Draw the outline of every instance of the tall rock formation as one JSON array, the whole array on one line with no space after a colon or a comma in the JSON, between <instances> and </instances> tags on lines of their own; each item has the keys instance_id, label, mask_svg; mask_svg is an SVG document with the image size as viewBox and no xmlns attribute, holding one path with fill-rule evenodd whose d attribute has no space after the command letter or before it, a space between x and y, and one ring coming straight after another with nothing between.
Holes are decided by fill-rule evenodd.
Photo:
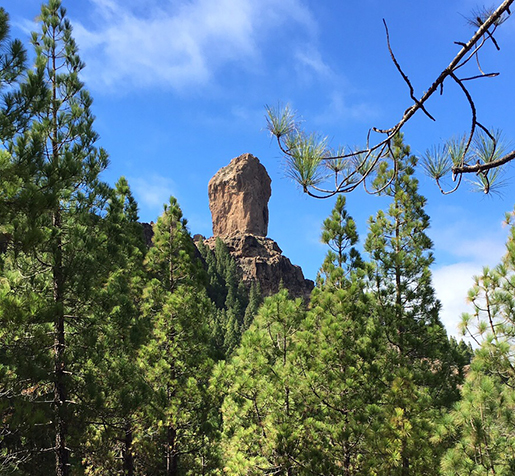
<instances>
[{"instance_id":1,"label":"tall rock formation","mask_svg":"<svg viewBox=\"0 0 515 476\"><path fill-rule=\"evenodd\" d=\"M222 239L235 260L244 283L249 286L253 282L259 282L264 296L276 293L282 284L295 297L308 298L315 284L310 280L306 280L299 266L292 265L289 259L285 257L276 242L266 237L268 229L268 201L271 195L271 180L265 168L258 159L250 154L244 154L231 161L229 165L220 169L210 181L208 187L210 207L212 215L214 236L203 242L213 250L217 238Z\"/></svg>"},{"instance_id":2,"label":"tall rock formation","mask_svg":"<svg viewBox=\"0 0 515 476\"><path fill-rule=\"evenodd\" d=\"M208 186L209 202L212 215L213 229L213 235L222 237L234 234L242 235L249 234L266 237L268 228L268 202L271 195L271 180L265 168L258 159L250 154L244 154L233 159L230 164L218 171L210 181Z\"/></svg>"}]
</instances>

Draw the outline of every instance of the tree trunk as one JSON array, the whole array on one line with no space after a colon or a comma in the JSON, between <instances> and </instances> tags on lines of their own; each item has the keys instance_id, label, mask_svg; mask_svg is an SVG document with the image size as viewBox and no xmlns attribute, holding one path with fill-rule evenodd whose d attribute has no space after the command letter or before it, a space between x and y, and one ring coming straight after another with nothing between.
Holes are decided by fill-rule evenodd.
<instances>
[{"instance_id":1,"label":"tree trunk","mask_svg":"<svg viewBox=\"0 0 515 476\"><path fill-rule=\"evenodd\" d=\"M176 438L177 434L175 428L169 425L167 437L168 439L167 443L166 460L167 469L166 476L178 476L178 456L176 450Z\"/></svg>"},{"instance_id":2,"label":"tree trunk","mask_svg":"<svg viewBox=\"0 0 515 476\"><path fill-rule=\"evenodd\" d=\"M54 343L53 347L54 357L54 395L55 433L56 476L69 476L69 457L68 450L66 446L67 426L66 408L67 396L65 377L66 373L65 354L65 350L66 344L65 339L64 298L64 281L62 257L62 244L61 237L58 235L54 251L53 276L53 294L55 310L54 333ZM53 225L55 229L60 230L62 225L60 211L58 210L54 213L53 220Z\"/></svg>"},{"instance_id":3,"label":"tree trunk","mask_svg":"<svg viewBox=\"0 0 515 476\"><path fill-rule=\"evenodd\" d=\"M400 242L401 224L398 217L395 220L395 235L396 239L395 250L396 261L395 268L395 284L396 288L395 309L396 324L398 328L399 339L398 344L400 353L404 358L404 332L405 334L404 322L402 296L402 270L397 258L401 251ZM400 205L396 199L396 204L395 208L399 209Z\"/></svg>"},{"instance_id":4,"label":"tree trunk","mask_svg":"<svg viewBox=\"0 0 515 476\"><path fill-rule=\"evenodd\" d=\"M410 476L410 461L408 457L407 456L403 456L402 459L402 466L401 475L404 476Z\"/></svg>"},{"instance_id":5,"label":"tree trunk","mask_svg":"<svg viewBox=\"0 0 515 476\"><path fill-rule=\"evenodd\" d=\"M134 459L132 449L133 437L132 426L128 422L125 429L124 446L122 453L123 455L123 471L126 476L134 476Z\"/></svg>"}]
</instances>

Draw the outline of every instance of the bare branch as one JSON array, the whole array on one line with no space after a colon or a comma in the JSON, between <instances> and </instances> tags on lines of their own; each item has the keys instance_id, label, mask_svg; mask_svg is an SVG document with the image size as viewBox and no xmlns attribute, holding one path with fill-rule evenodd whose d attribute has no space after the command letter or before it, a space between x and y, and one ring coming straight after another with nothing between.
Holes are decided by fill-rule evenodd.
<instances>
[{"instance_id":1,"label":"bare branch","mask_svg":"<svg viewBox=\"0 0 515 476\"><path fill-rule=\"evenodd\" d=\"M460 186L462 174L469 173L483 174L484 190L489 191L493 175L486 177L485 173L494 168L499 167L515 159L515 150L498 158L498 145L495 138L478 120L476 107L472 96L465 86L464 82L482 78L495 78L499 73L484 73L479 62L479 52L489 39L498 50L499 46L493 35L496 30L510 15L510 7L515 0L504 0L496 9L484 10L475 13L474 19L469 22L478 28L467 43L455 41L462 48L420 98L416 97L413 85L399 63L393 51L387 24L383 19L388 50L395 66L408 88L413 104L405 110L399 121L390 128L371 127L366 138L366 147L346 153L342 148L337 155L331 155L327 152L326 139L317 140L301 131L291 111L286 107L282 113L276 114L267 106L267 118L269 130L276 138L281 151L295 167L290 169L307 194L316 198L326 198L339 193L351 192L362 184L368 193L378 193L378 190L369 190L366 185L366 179L374 174L378 162L381 158L392 162L394 177L397 170L394 157L387 153L391 141L402 129L407 122L420 110L434 122L434 117L426 110L426 103L438 89L443 94L444 84L449 77L458 85L469 106L471 118L471 126L459 155L452 154L452 164L440 169L452 172L452 179L457 183L451 191L446 192L441 185L441 173L434 177L442 193L452 193ZM491 157L481 157L474 166L466 161L475 154L469 153L476 135L483 132L492 140ZM338 161L335 165L328 167L335 172L335 181L330 189L320 186L329 176L325 176L316 168L329 161ZM458 70L470 62L475 56L480 74L461 78L456 74ZM377 142L371 142L371 131L381 135Z\"/></svg>"},{"instance_id":2,"label":"bare branch","mask_svg":"<svg viewBox=\"0 0 515 476\"><path fill-rule=\"evenodd\" d=\"M386 32L387 44L390 55L394 64L404 80L407 84L409 88L410 92L410 97L422 110L431 120L436 121L433 117L418 100L415 95L414 89L407 75L403 71L398 62L395 56L391 47L390 40L389 32L386 21L383 18L383 22Z\"/></svg>"}]
</instances>

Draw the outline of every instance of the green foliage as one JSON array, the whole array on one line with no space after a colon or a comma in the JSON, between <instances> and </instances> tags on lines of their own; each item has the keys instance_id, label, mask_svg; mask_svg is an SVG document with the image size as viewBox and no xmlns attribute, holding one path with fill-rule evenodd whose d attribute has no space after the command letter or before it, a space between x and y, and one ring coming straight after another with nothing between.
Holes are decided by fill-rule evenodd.
<instances>
[{"instance_id":1,"label":"green foliage","mask_svg":"<svg viewBox=\"0 0 515 476\"><path fill-rule=\"evenodd\" d=\"M242 328L243 332L249 328L253 321L260 307L263 302L263 298L260 287L259 282L251 283L249 294L248 304L245 311Z\"/></svg>"},{"instance_id":2,"label":"green foliage","mask_svg":"<svg viewBox=\"0 0 515 476\"><path fill-rule=\"evenodd\" d=\"M236 263L222 240L217 237L213 251L202 242L199 243L199 250L206 263L209 283L207 290L208 294L217 307L216 321L212 327L212 341L217 353L217 359L224 359L230 356L239 344L243 333L250 325L262 301L262 296L258 285L253 284L249 291L244 285L238 273Z\"/></svg>"},{"instance_id":3,"label":"green foliage","mask_svg":"<svg viewBox=\"0 0 515 476\"><path fill-rule=\"evenodd\" d=\"M213 312L213 307L202 287L204 277L203 270L194 253L194 246L176 200L172 197L163 214L154 225L153 247L147 253L146 266L152 277L143 291L142 306L143 316L151 326L150 340L142 347L138 357L138 364L151 393L148 402L141 410L142 421L138 425L134 443L138 456L136 466L142 474L202 474L209 455L209 447L202 448L202 440L207 437L211 409L206 406L208 381L212 365L209 349L209 319Z\"/></svg>"},{"instance_id":4,"label":"green foliage","mask_svg":"<svg viewBox=\"0 0 515 476\"><path fill-rule=\"evenodd\" d=\"M302 323L298 338L297 358L302 377L303 397L308 410L304 423L306 438L306 451L302 459L308 474L368 474L366 462L369 458L369 441L372 434L372 423L377 417L384 387L378 361L385 349L371 309L373 302L366 293L363 266L360 256L354 246L358 241L355 223L346 210L344 197L339 197L329 218L324 221L322 240L330 248L323 264L316 287L312 295L309 312Z\"/></svg>"},{"instance_id":5,"label":"green foliage","mask_svg":"<svg viewBox=\"0 0 515 476\"><path fill-rule=\"evenodd\" d=\"M432 288L429 267L432 262L431 242L425 233L430 221L424 211L425 199L419 195L417 181L412 177L415 160L399 136L393 148L399 168L397 175L383 166L379 167L376 187L393 200L388 212L381 212L372 220L366 248L373 260L365 265L355 247L358 241L355 223L345 209L345 199L339 198L331 215L324 223L322 239L330 248L321 270L307 313L286 306L285 294L266 300L254 322L243 336L241 345L227 366L219 369L221 387L229 387L223 407L224 429L222 445L227 474L261 474L272 471L278 474L371 475L437 475L437 462L450 442L430 440L438 429L437 423L458 396L458 385L463 381L463 368L470 356L469 349L448 340L438 316L439 306Z\"/></svg>"},{"instance_id":6,"label":"green foliage","mask_svg":"<svg viewBox=\"0 0 515 476\"><path fill-rule=\"evenodd\" d=\"M418 194L418 182L413 176L416 160L402 141L402 136L397 135L392 149L398 169L396 174L381 165L374 185L393 200L387 213L380 211L370 222L370 230L365 246L372 259L369 270L370 289L375 299L374 311L383 333L386 345L383 366L385 388L382 400L382 424L375 428L374 469L381 474L436 474L435 462L445 447L427 443L438 418L458 397L458 386L463 378L463 368L467 360L455 343L449 341L438 316L440 305L434 295L429 267L433 261L431 240L425 233L430 221L424 210L425 198Z\"/></svg>"},{"instance_id":7,"label":"green foliage","mask_svg":"<svg viewBox=\"0 0 515 476\"><path fill-rule=\"evenodd\" d=\"M355 270L363 265L360 254L354 246L358 241L358 236L355 222L348 214L345 208L345 197L341 194L337 199L335 206L330 217L324 220L321 241L329 246L330 249L325 259L318 277L319 284L325 284L343 288L345 282L348 278L350 272Z\"/></svg>"},{"instance_id":8,"label":"green foliage","mask_svg":"<svg viewBox=\"0 0 515 476\"><path fill-rule=\"evenodd\" d=\"M310 432L312 444L307 461L311 470L317 474L341 474L350 475L369 474L365 468L371 468L365 464L370 460L370 439L373 435L373 422L378 418L384 386L379 366L384 347L376 322L371 318L370 308L373 304L363 291L363 280L356 276L347 282L345 288L326 287L315 291L311 303L311 310L303 323L299 341L299 360L302 366L306 390L304 397L309 409L309 416L304 424Z\"/></svg>"},{"instance_id":9,"label":"green foliage","mask_svg":"<svg viewBox=\"0 0 515 476\"><path fill-rule=\"evenodd\" d=\"M28 418L26 424L11 428L17 439L14 446L4 446L7 460L15 454L21 469L38 467L38 471L49 473L53 465L58 476L69 474L70 466L78 464L80 435L84 428L86 409L82 404L87 393L87 376L90 357L95 353L102 316L97 310L98 293L106 281L111 263L107 258L105 232L102 224L109 188L99 180L99 173L108 165L105 151L96 148L97 135L92 128L91 100L77 76L82 67L71 33L71 27L58 0L52 0L40 10L41 32L33 35L37 67L27 73L26 86L19 91L38 90L38 113L30 124L30 129L23 130L9 144L3 163L10 172L8 181L2 185L13 205L7 214L1 214L3 232L9 235L9 245L4 262L2 312L3 341L8 343L2 373L11 376L6 385L13 398L7 404L15 421L31 413L37 416L35 420ZM26 366L27 355L33 364ZM25 414L27 406L35 411Z\"/></svg>"},{"instance_id":10,"label":"green foliage","mask_svg":"<svg viewBox=\"0 0 515 476\"><path fill-rule=\"evenodd\" d=\"M446 454L442 464L442 472L446 475L468 474L503 475L513 474L515 467L515 437L513 415L515 396L514 388L515 382L514 360L515 298L513 291L515 282L515 227L512 226L506 247L507 252L501 263L493 269L485 268L480 276L475 277L475 284L469 292L469 297L475 312L463 315L463 328L475 341L479 347L475 355L462 392L462 399L448 418L447 431L442 431L441 438L449 438L454 446ZM512 215L507 215L508 222L512 221Z\"/></svg>"},{"instance_id":11,"label":"green foliage","mask_svg":"<svg viewBox=\"0 0 515 476\"><path fill-rule=\"evenodd\" d=\"M370 219L370 231L364 247L370 254L372 260L370 270L370 284L381 310L381 319L390 333L388 340L399 349L399 355L408 355L417 360L423 356L417 352L425 350L418 349L428 336L434 344L446 341L445 331L438 317L440 305L436 299L431 284L431 275L429 267L433 263L432 243L425 231L429 226L429 218L424 210L426 199L418 194L418 182L413 176L416 158L409 155L409 148L402 143L402 136L396 136L393 150L399 167L398 174L392 182L392 171L387 169L378 175L376 186L383 189L382 193L390 197L392 201L387 213L381 211L374 217ZM436 348L432 344L429 348Z\"/></svg>"},{"instance_id":12,"label":"green foliage","mask_svg":"<svg viewBox=\"0 0 515 476\"><path fill-rule=\"evenodd\" d=\"M231 475L252 474L298 474L297 458L302 454L303 426L303 401L296 361L297 333L304 316L303 303L299 300L293 301L289 299L285 289L274 296L267 298L249 329L243 336L241 344L228 365L223 370L221 378L229 386L223 406L224 430L222 446L224 453L224 472Z\"/></svg>"},{"instance_id":13,"label":"green foliage","mask_svg":"<svg viewBox=\"0 0 515 476\"><path fill-rule=\"evenodd\" d=\"M429 222L413 171L417 162L398 134L389 152L395 171L370 156L359 156L360 164L350 164L342 150L328 168L336 175L357 168L349 186L371 167L375 170L375 190L391 198L391 206L371 219L365 247L371 258L365 265L357 249L357 228L340 195L330 216L323 223L322 240L329 248L309 304L289 299L285 289L263 301L258 284L245 289L227 247L218 239L213 251L201 243L198 247L208 269L203 267L176 199L172 197L154 226L153 246L146 249L136 204L126 180L121 178L113 189L100 181L100 174L107 165L107 154L96 146L90 98L79 78L82 65L60 0L50 0L41 9L41 32L34 34L35 68L24 75L25 53L19 42L8 40L8 17L0 7L0 142L0 472L21 475L193 475L203 474L364 475L437 475L439 461L444 475L512 474L515 470L514 397L515 226L507 246L508 253L498 268L485 269L468 295L476 312L464 317L464 327L480 346L462 389L462 399L448 415L448 409L456 403L471 349L448 339L438 316L440 307L431 284L432 244L426 233ZM324 138L302 135L289 109L280 114L269 109L269 128L287 146L293 175L306 190L325 178L321 166L328 153ZM432 174L442 178L452 164L460 163L464 141L454 141L428 166ZM499 150L486 137L476 137L475 152L494 161ZM478 177L491 185L493 175Z\"/></svg>"},{"instance_id":14,"label":"green foliage","mask_svg":"<svg viewBox=\"0 0 515 476\"><path fill-rule=\"evenodd\" d=\"M163 214L156 223L153 228L154 233L152 242L153 246L149 250L146 259L146 265L151 275L158 279L165 291L173 292L179 285L201 283L204 278L199 260L195 257L195 248L187 227L187 221L184 217L175 197L170 197L170 203L166 205Z\"/></svg>"},{"instance_id":15,"label":"green foliage","mask_svg":"<svg viewBox=\"0 0 515 476\"><path fill-rule=\"evenodd\" d=\"M281 110L266 106L268 128L271 134L275 136L279 139L283 138L287 152L288 172L292 179L298 183L306 192L309 187L315 186L325 179L324 173L322 171L323 160L329 155L327 144L327 138L321 137L314 133L308 135L300 129L295 119L295 115L288 106Z\"/></svg>"},{"instance_id":16,"label":"green foliage","mask_svg":"<svg viewBox=\"0 0 515 476\"><path fill-rule=\"evenodd\" d=\"M462 391L462 399L451 414L442 421L444 426L439 437L450 439L455 444L445 455L442 461L442 474L456 476L464 474L475 476L484 475L498 475L507 476L513 474L515 467L515 436L514 425L515 395L512 388L505 383L496 372L482 367L479 356L473 363Z\"/></svg>"},{"instance_id":17,"label":"green foliage","mask_svg":"<svg viewBox=\"0 0 515 476\"><path fill-rule=\"evenodd\" d=\"M0 119L0 143L4 148L7 141L14 137L18 131L22 131L26 125L27 114L30 108L29 101L30 97L24 96L19 92L19 81L25 71L27 56L26 51L20 40L10 40L9 34L10 32L9 17L6 11L0 7L0 92L1 96ZM28 89L23 92L28 93Z\"/></svg>"},{"instance_id":18,"label":"green foliage","mask_svg":"<svg viewBox=\"0 0 515 476\"><path fill-rule=\"evenodd\" d=\"M96 352L88 363L85 379L88 391L87 402L90 423L83 437L85 442L82 447L82 461L86 474L130 474L134 466L133 440L136 427L140 420L139 409L151 394L139 370L137 359L140 349L149 339L149 323L142 318L140 310L141 298L146 277L143 267L145 244L141 226L138 222L137 207L126 180L121 177L112 193L103 225L107 228L109 258L113 263L112 269L103 287L98 294L98 313L103 316L102 325L97 328Z\"/></svg>"},{"instance_id":19,"label":"green foliage","mask_svg":"<svg viewBox=\"0 0 515 476\"><path fill-rule=\"evenodd\" d=\"M503 157L507 152L507 145L500 131L488 131L484 129L478 129L475 133L471 144L468 144L468 138L464 136L450 139L442 146L434 147L426 151L422 161L422 165L427 175L435 180L442 190L442 179L446 178L454 167L463 165L489 164ZM484 172L479 173L472 182L473 189L487 193L498 190L503 184L503 178L504 171L502 166L498 166Z\"/></svg>"}]
</instances>

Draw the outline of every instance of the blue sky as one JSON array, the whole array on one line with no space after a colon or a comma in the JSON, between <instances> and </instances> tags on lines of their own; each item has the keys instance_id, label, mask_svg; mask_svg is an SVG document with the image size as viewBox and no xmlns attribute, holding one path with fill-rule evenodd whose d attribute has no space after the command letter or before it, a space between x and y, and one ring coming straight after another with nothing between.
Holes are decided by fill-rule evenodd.
<instances>
[{"instance_id":1,"label":"blue sky","mask_svg":"<svg viewBox=\"0 0 515 476\"><path fill-rule=\"evenodd\" d=\"M269 233L293 263L301 265L306 276L313 279L326 251L319 239L321 223L334 205L334 200L317 201L304 195L287 177L278 149L265 130L264 105L290 104L304 121L305 128L326 134L335 146L364 144L369 127L387 128L396 123L411 104L406 87L389 58L382 19L388 22L393 50L420 97L459 50L453 41L466 41L474 33L465 18L478 6L475 0L434 0L430 2L403 0L187 0L64 0L85 65L83 78L94 99L95 128L100 135L100 145L109 152L111 164L104 178L113 184L121 174L127 177L140 206L141 220L155 220L171 193L177 197L190 224L191 232L211 236L211 223L206 186L216 171L238 155L249 152L258 157L272 178ZM420 172L421 191L428 199L427 210L433 221L429 233L435 244L434 285L444 306L443 319L451 333L465 306L466 291L483 265L494 265L503 253L507 229L502 227L504 212L514 209L512 172L498 196L473 192L467 182L453 196L441 196L434 183ZM502 73L495 79L482 79L468 84L475 99L480 121L488 127L503 129L506 139L515 139L515 60L515 19L509 19L495 35L502 49L498 52L489 44L480 55L483 71ZM442 96L436 96L427 104L437 123L417 115L403 131L413 153L421 156L430 146L469 129L470 117L466 103L450 83ZM27 42L40 8L40 0L5 0L2 4L12 17L13 35ZM348 211L355 217L364 242L368 217L387 202L359 191L347 196ZM478 71L471 68L470 77Z\"/></svg>"}]
</instances>

